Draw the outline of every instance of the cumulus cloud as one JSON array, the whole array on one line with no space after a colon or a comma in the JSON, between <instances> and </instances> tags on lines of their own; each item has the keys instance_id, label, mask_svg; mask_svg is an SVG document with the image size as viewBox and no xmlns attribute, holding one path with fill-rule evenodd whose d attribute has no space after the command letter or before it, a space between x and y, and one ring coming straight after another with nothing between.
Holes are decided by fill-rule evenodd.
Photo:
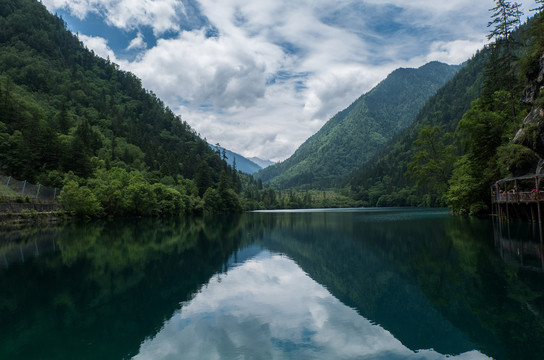
<instances>
[{"instance_id":1,"label":"cumulus cloud","mask_svg":"<svg viewBox=\"0 0 544 360\"><path fill-rule=\"evenodd\" d=\"M122 68L133 72L141 78L145 87L152 90L206 138L244 155L279 160L286 158L333 115L347 106L397 67L418 67L433 59L456 65L466 60L484 44L491 2L476 2L469 0L368 0L364 1L346 0L281 0L260 2L246 0L43 0L50 10L63 9L82 19L91 13L103 16L105 23L132 34L138 29L138 35L127 40L128 45L115 51L142 51L132 60L117 61ZM102 56L116 57L106 40L87 34L81 37L87 46ZM149 26L157 38L146 44L140 30ZM188 14L203 20L190 27Z\"/></svg>"},{"instance_id":2,"label":"cumulus cloud","mask_svg":"<svg viewBox=\"0 0 544 360\"><path fill-rule=\"evenodd\" d=\"M137 60L128 65L130 69L140 76L145 84L170 103L189 101L194 109L206 105L212 105L218 110L252 106L255 100L264 96L267 78L275 71L276 65L274 59L281 57L282 51L276 46L247 39L241 43L239 39L227 37L207 37L204 30L182 32L176 39L161 39L154 48L147 51Z\"/></svg>"}]
</instances>

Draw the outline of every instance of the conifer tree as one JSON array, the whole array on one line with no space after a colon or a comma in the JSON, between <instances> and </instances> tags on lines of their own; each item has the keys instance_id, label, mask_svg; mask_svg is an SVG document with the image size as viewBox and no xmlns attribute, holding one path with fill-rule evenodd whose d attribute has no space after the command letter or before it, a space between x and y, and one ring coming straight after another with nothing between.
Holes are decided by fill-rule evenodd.
<instances>
[{"instance_id":1,"label":"conifer tree","mask_svg":"<svg viewBox=\"0 0 544 360\"><path fill-rule=\"evenodd\" d=\"M520 10L521 4L504 0L495 0L496 6L490 10L492 13L491 20L488 24L488 27L493 27L492 30L488 36L488 40L495 39L497 42L502 41L508 42L514 29L520 25L523 12Z\"/></svg>"},{"instance_id":2,"label":"conifer tree","mask_svg":"<svg viewBox=\"0 0 544 360\"><path fill-rule=\"evenodd\" d=\"M537 7L533 9L530 10L532 11L538 11L539 13L543 11L544 9L544 0L535 0L535 2L537 5Z\"/></svg>"},{"instance_id":3,"label":"conifer tree","mask_svg":"<svg viewBox=\"0 0 544 360\"><path fill-rule=\"evenodd\" d=\"M513 63L513 45L511 36L514 30L520 26L523 13L520 9L521 4L504 0L495 0L495 7L489 10L492 12L491 19L488 23L488 27L493 28L488 35L488 40L496 40L492 45L494 55L498 57L488 65L487 76L493 73L494 77L504 78L511 96L512 120L515 121L516 116L514 100L514 83L515 81L512 67Z\"/></svg>"}]
</instances>

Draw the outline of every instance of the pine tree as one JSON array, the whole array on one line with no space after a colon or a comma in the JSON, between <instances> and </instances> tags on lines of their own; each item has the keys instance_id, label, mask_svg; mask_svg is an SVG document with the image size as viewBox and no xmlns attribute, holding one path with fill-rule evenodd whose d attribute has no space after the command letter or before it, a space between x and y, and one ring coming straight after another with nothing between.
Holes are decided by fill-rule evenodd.
<instances>
[{"instance_id":1,"label":"pine tree","mask_svg":"<svg viewBox=\"0 0 544 360\"><path fill-rule=\"evenodd\" d=\"M532 11L536 11L540 13L544 10L544 0L535 0L535 2L537 5L537 7L533 9L530 10Z\"/></svg>"},{"instance_id":2,"label":"pine tree","mask_svg":"<svg viewBox=\"0 0 544 360\"><path fill-rule=\"evenodd\" d=\"M521 22L521 17L524 13L520 11L521 4L504 0L495 0L496 6L490 10L492 13L490 22L488 23L488 27L494 27L488 36L488 40L494 39L498 42L502 41L506 42L510 41L510 37L515 28L519 26Z\"/></svg>"},{"instance_id":3,"label":"pine tree","mask_svg":"<svg viewBox=\"0 0 544 360\"><path fill-rule=\"evenodd\" d=\"M516 28L520 26L523 13L520 9L521 4L504 0L495 0L496 6L490 10L492 13L490 22L488 22L488 27L492 27L491 31L488 35L488 40L494 39L496 41L492 45L495 53L498 57L497 62L493 65L496 69L492 69L488 66L488 76L490 71L495 74L499 73L499 77L504 76L511 98L512 121L515 121L516 115L515 108L514 89L513 89L515 81L512 66L514 62L513 60L512 41L511 35Z\"/></svg>"}]
</instances>

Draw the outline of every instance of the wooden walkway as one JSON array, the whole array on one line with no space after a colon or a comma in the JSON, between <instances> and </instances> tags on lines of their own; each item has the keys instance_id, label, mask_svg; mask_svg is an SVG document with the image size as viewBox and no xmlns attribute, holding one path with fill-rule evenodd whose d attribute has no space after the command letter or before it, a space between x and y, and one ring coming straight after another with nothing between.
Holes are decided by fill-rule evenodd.
<instances>
[{"instance_id":1,"label":"wooden walkway","mask_svg":"<svg viewBox=\"0 0 544 360\"><path fill-rule=\"evenodd\" d=\"M496 246L500 249L500 255L506 262L532 270L544 272L544 178L544 174L502 179L491 186L491 201L494 218L498 218L498 223L494 222ZM525 241L520 238L512 237L510 225L510 220L530 221L534 224L538 223L538 242L530 241Z\"/></svg>"},{"instance_id":2,"label":"wooden walkway","mask_svg":"<svg viewBox=\"0 0 544 360\"><path fill-rule=\"evenodd\" d=\"M501 219L504 217L508 220L512 219L525 220L541 223L543 222L544 208L540 205L544 204L544 174L502 179L496 182L491 188L491 198L493 214L497 216Z\"/></svg>"}]
</instances>

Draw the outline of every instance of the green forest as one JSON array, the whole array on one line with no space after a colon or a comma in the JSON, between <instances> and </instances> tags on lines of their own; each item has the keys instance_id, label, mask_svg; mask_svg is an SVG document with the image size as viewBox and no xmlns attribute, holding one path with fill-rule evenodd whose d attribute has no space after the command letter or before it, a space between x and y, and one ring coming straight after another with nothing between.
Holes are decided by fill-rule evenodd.
<instances>
[{"instance_id":1,"label":"green forest","mask_svg":"<svg viewBox=\"0 0 544 360\"><path fill-rule=\"evenodd\" d=\"M64 187L59 200L67 211L79 216L163 215L202 212L241 211L240 180L235 169L230 166L184 121L167 107L153 93L142 88L141 80L131 73L120 70L118 66L86 49L76 36L67 30L64 21L50 14L42 4L33 0L0 0L0 171L15 178L52 187Z\"/></svg>"},{"instance_id":2,"label":"green forest","mask_svg":"<svg viewBox=\"0 0 544 360\"><path fill-rule=\"evenodd\" d=\"M330 119L320 131L306 141L291 158L251 176L237 171L235 164L229 166L219 148L215 150L152 92L143 88L140 78L87 49L67 27L63 20L49 13L41 3L33 0L0 0L0 174L33 183L63 189L58 199L66 212L79 217L146 216L235 212L259 209L362 206L448 206L457 214L476 214L488 211L490 206L489 191L491 184L501 178L533 172L544 153L538 140L542 131L538 126L544 94L540 94L544 67L540 60L544 50L544 18L542 1L537 1L535 15L522 25L518 3L499 0L490 12L489 44L459 67L433 62L416 69L398 69L376 87ZM523 121L530 112L532 122Z\"/></svg>"},{"instance_id":3,"label":"green forest","mask_svg":"<svg viewBox=\"0 0 544 360\"><path fill-rule=\"evenodd\" d=\"M345 180L354 197L368 206L447 206L456 214L478 214L490 210L490 186L501 178L524 175L535 171L539 158L534 150L537 144L513 140L529 110L542 107L543 95L539 91L541 81L537 79L542 70L541 57L544 51L544 22L542 2L538 2L537 14L522 25L520 19L519 4L496 0L496 5L491 11L489 45L473 56L454 78L442 88L424 106L411 126L397 136L384 149ZM541 132L534 126L528 126L529 133L526 138L538 138Z\"/></svg>"}]
</instances>

